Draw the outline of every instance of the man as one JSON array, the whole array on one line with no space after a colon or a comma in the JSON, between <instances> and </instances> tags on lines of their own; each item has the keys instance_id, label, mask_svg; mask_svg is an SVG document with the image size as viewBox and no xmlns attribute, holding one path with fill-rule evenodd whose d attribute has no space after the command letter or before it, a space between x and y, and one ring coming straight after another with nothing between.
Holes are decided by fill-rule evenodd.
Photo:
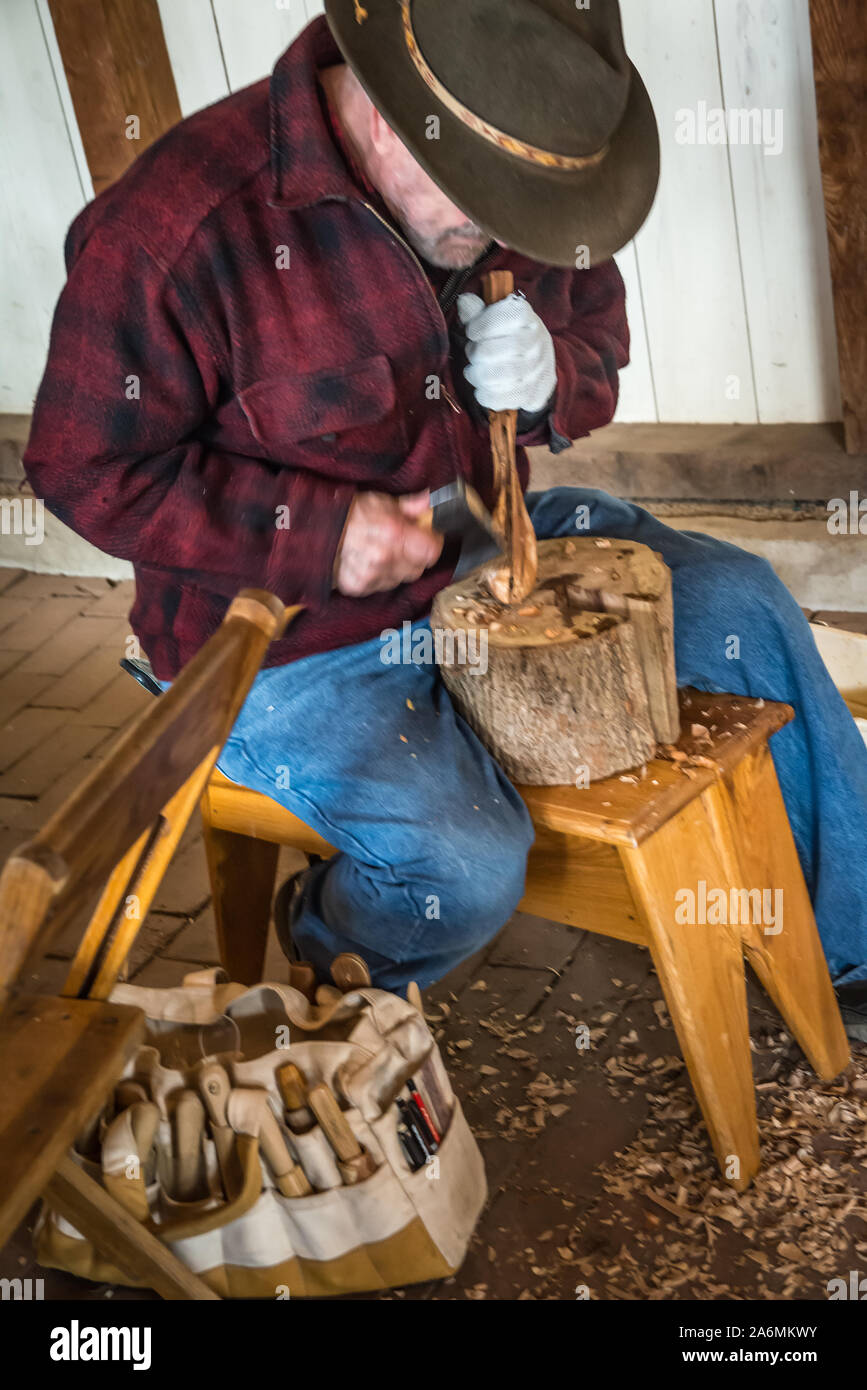
<instances>
[{"instance_id":1,"label":"man","mask_svg":"<svg viewBox=\"0 0 867 1390\"><path fill-rule=\"evenodd\" d=\"M555 452L611 419L629 347L622 282L611 258L645 220L658 182L658 136L646 91L624 52L616 0L597 0L585 11L564 0L329 0L326 18L316 19L280 59L272 77L180 123L78 217L67 240L68 284L60 300L26 462L34 487L56 513L101 548L133 560L138 585L131 621L160 678L168 683L218 624L229 600L242 585L261 586L306 609L268 656L219 763L226 774L287 804L341 851L293 880L277 914L281 938L325 973L336 952L359 950L384 988L435 980L494 935L520 900L532 827L518 794L453 709L434 668L383 661L383 635L408 621L419 626L455 568L455 548L418 524L432 489L462 474L493 505L486 408L517 408L520 444L546 444ZM867 977L867 754L824 669L799 609L764 562L704 536L671 531L642 510L592 489L557 489L527 500L539 536L570 535L587 507L591 532L637 539L660 551L673 571L678 681L792 702L798 718L773 739L774 756L832 972L839 977ZM480 275L494 267L513 270L517 296L485 309Z\"/></svg>"}]
</instances>

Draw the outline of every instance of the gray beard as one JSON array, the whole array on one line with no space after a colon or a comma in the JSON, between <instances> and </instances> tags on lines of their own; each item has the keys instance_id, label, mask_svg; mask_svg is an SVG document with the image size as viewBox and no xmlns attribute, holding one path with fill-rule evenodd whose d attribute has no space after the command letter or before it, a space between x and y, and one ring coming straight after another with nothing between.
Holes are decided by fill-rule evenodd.
<instances>
[{"instance_id":1,"label":"gray beard","mask_svg":"<svg viewBox=\"0 0 867 1390\"><path fill-rule=\"evenodd\" d=\"M442 233L435 237L424 237L401 220L404 234L412 247L422 258L435 267L452 270L469 267L482 253L490 240L487 234L469 221L459 229L475 239L468 240L455 236L452 232Z\"/></svg>"}]
</instances>

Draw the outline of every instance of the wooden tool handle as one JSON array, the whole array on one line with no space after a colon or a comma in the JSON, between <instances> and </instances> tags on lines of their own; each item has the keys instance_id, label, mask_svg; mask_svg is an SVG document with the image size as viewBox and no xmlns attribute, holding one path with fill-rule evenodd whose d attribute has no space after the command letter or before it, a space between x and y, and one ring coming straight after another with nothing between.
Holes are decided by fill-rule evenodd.
<instances>
[{"instance_id":1,"label":"wooden tool handle","mask_svg":"<svg viewBox=\"0 0 867 1390\"><path fill-rule=\"evenodd\" d=\"M488 570L485 583L492 594L502 603L511 604L522 601L535 587L538 564L536 537L526 509L518 477L515 457L518 410L489 411L489 423L496 502L493 514L494 523L506 540L506 567ZM489 271L483 278L483 293L487 304L493 304L514 292L514 278L511 270Z\"/></svg>"},{"instance_id":2,"label":"wooden tool handle","mask_svg":"<svg viewBox=\"0 0 867 1390\"><path fill-rule=\"evenodd\" d=\"M370 1153L362 1151L358 1156L346 1162L338 1161L338 1167L342 1176L344 1185L348 1186L357 1184L364 1181L376 1172L376 1165Z\"/></svg>"},{"instance_id":3,"label":"wooden tool handle","mask_svg":"<svg viewBox=\"0 0 867 1390\"><path fill-rule=\"evenodd\" d=\"M514 291L514 276L510 270L498 270L486 273L483 277L483 292L486 304L490 305L506 297Z\"/></svg>"},{"instance_id":4,"label":"wooden tool handle","mask_svg":"<svg viewBox=\"0 0 867 1390\"><path fill-rule=\"evenodd\" d=\"M362 1154L361 1146L344 1116L333 1093L325 1083L320 1083L312 1088L309 1093L309 1104L338 1159L344 1163L357 1158Z\"/></svg>"},{"instance_id":5,"label":"wooden tool handle","mask_svg":"<svg viewBox=\"0 0 867 1390\"><path fill-rule=\"evenodd\" d=\"M517 409L495 412L490 410L489 415L496 501L494 516L504 534L508 534L506 513L510 475L515 466L515 435L517 419ZM514 292L514 277L510 270L487 272L482 279L483 294L487 306L498 302Z\"/></svg>"},{"instance_id":6,"label":"wooden tool handle","mask_svg":"<svg viewBox=\"0 0 867 1390\"><path fill-rule=\"evenodd\" d=\"M203 1172L202 1142L204 1135L205 1113L202 1102L197 1093L189 1088L178 1093L172 1109L172 1125L175 1195L179 1201L192 1200L197 1196Z\"/></svg>"},{"instance_id":7,"label":"wooden tool handle","mask_svg":"<svg viewBox=\"0 0 867 1390\"><path fill-rule=\"evenodd\" d=\"M199 1066L197 1077L200 1093L212 1122L223 1127L227 1124L226 1107L231 1086L227 1072L222 1066L214 1062L208 1062Z\"/></svg>"},{"instance_id":8,"label":"wooden tool handle","mask_svg":"<svg viewBox=\"0 0 867 1390\"><path fill-rule=\"evenodd\" d=\"M149 1098L145 1087L135 1080L125 1079L117 1083L114 1094L115 1109L117 1113L136 1104L146 1102Z\"/></svg>"},{"instance_id":9,"label":"wooden tool handle","mask_svg":"<svg viewBox=\"0 0 867 1390\"><path fill-rule=\"evenodd\" d=\"M284 1195L295 1196L309 1195L313 1190L302 1167L294 1161L289 1153L277 1121L270 1107L266 1104L263 1110L259 1138L262 1151L276 1177Z\"/></svg>"},{"instance_id":10,"label":"wooden tool handle","mask_svg":"<svg viewBox=\"0 0 867 1390\"><path fill-rule=\"evenodd\" d=\"M308 1104L306 1082L302 1072L294 1063L289 1062L278 1067L275 1073L278 1087L284 1104L287 1110L295 1110L305 1108Z\"/></svg>"},{"instance_id":11,"label":"wooden tool handle","mask_svg":"<svg viewBox=\"0 0 867 1390\"><path fill-rule=\"evenodd\" d=\"M227 1106L227 1120L236 1133L252 1135L258 1138L260 1150L273 1172L281 1191L288 1196L307 1196L312 1189L302 1167L294 1161L269 1103L267 1093L257 1089L236 1087L231 1090Z\"/></svg>"},{"instance_id":12,"label":"wooden tool handle","mask_svg":"<svg viewBox=\"0 0 867 1390\"><path fill-rule=\"evenodd\" d=\"M136 1150L140 1160L142 1172L146 1183L152 1179L152 1170L151 1154L160 1121L160 1113L157 1105L148 1101L138 1101L131 1106L131 1121Z\"/></svg>"}]
</instances>

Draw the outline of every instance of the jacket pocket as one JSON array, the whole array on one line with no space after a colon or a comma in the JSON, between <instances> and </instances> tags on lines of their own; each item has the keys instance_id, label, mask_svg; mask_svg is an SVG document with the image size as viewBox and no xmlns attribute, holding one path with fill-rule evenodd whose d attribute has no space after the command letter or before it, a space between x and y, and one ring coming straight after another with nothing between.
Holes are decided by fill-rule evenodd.
<instances>
[{"instance_id":1,"label":"jacket pocket","mask_svg":"<svg viewBox=\"0 0 867 1390\"><path fill-rule=\"evenodd\" d=\"M256 441L268 459L276 463L321 470L330 476L358 481L394 472L404 463L408 450L406 423L397 399L396 386L391 364L383 353L337 368L328 368L309 373L282 374L257 381L240 393L237 398Z\"/></svg>"}]
</instances>

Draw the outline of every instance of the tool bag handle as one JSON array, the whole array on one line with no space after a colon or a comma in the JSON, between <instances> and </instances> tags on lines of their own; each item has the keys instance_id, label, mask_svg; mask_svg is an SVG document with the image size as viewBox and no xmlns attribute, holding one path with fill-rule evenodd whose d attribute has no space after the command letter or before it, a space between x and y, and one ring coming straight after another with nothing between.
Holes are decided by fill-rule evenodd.
<instances>
[{"instance_id":1,"label":"tool bag handle","mask_svg":"<svg viewBox=\"0 0 867 1390\"><path fill-rule=\"evenodd\" d=\"M414 1005L389 992L366 986L351 990L337 999L321 1005L311 1003L304 994L290 985L273 982L265 982L249 987L227 982L225 972L219 967L188 973L180 988L163 989L120 984L111 993L111 1002L131 1004L142 1009L149 1019L160 1022L206 1025L214 1023L223 1016L240 1017L244 1011L243 1001L267 990L279 996L288 1021L303 1032L314 1034L331 1023L354 1018L369 1007L378 1018L387 1018L386 1027L416 1011Z\"/></svg>"}]
</instances>

